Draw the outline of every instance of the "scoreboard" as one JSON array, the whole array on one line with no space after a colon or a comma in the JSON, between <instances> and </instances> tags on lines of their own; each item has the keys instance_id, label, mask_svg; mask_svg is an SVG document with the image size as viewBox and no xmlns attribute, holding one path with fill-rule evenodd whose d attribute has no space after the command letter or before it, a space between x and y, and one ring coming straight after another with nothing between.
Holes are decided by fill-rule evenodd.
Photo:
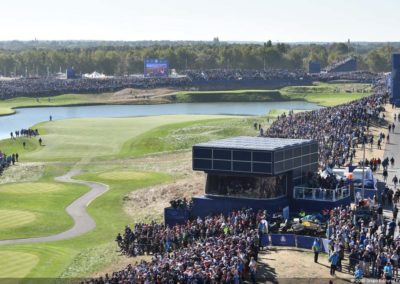
<instances>
[{"instance_id":1,"label":"scoreboard","mask_svg":"<svg viewBox=\"0 0 400 284\"><path fill-rule=\"evenodd\" d=\"M149 58L144 60L144 77L168 77L169 71L169 64L168 60L164 59L151 59Z\"/></svg>"}]
</instances>

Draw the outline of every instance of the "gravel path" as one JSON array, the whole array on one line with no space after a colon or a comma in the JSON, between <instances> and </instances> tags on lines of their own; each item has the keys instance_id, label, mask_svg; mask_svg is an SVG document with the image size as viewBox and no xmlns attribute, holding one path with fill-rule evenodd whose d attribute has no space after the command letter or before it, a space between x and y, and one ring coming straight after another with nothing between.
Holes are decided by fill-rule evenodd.
<instances>
[{"instance_id":1,"label":"gravel path","mask_svg":"<svg viewBox=\"0 0 400 284\"><path fill-rule=\"evenodd\" d=\"M101 183L85 181L73 180L72 177L78 174L81 171L76 169L70 171L63 176L58 177L54 180L61 182L82 184L91 188L91 190L77 199L66 208L67 213L73 218L74 222L73 227L63 232L53 235L42 237L27 238L10 240L0 240L0 245L19 244L39 243L44 242L64 240L79 236L93 230L96 226L96 224L92 217L87 213L86 208L93 200L104 193L109 189L107 185Z\"/></svg>"}]
</instances>

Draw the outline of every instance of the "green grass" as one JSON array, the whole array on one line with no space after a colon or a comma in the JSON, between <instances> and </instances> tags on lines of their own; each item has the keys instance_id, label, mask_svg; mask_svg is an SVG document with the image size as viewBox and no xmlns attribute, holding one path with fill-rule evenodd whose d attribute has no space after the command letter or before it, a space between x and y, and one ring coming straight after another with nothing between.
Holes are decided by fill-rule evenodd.
<instances>
[{"instance_id":1,"label":"green grass","mask_svg":"<svg viewBox=\"0 0 400 284\"><path fill-rule=\"evenodd\" d=\"M135 157L147 154L174 151L188 149L194 144L211 140L240 135L255 135L256 132L251 128L254 118L244 118L238 119L233 118L229 119L219 119L204 121L192 121L162 126L146 132L139 136L124 143L120 155L123 156L131 156Z\"/></svg>"},{"instance_id":2,"label":"green grass","mask_svg":"<svg viewBox=\"0 0 400 284\"><path fill-rule=\"evenodd\" d=\"M333 83L335 84L317 82L310 86L291 86L276 90L243 90L221 91L187 91L177 92L170 96L171 99L177 102L184 103L207 102L222 102L226 101L233 102L258 102L279 101L302 100L313 103L316 103L322 106L332 106L344 103L367 96L371 94L371 87L369 84L351 83Z\"/></svg>"},{"instance_id":3,"label":"green grass","mask_svg":"<svg viewBox=\"0 0 400 284\"><path fill-rule=\"evenodd\" d=\"M21 158L23 158L26 154L36 150L40 147L37 139L35 138L19 137L20 138L12 139L8 139L0 140L0 149L1 151L7 153L5 154L12 153L18 153ZM25 149L23 146L23 142L27 143L26 144Z\"/></svg>"},{"instance_id":4,"label":"green grass","mask_svg":"<svg viewBox=\"0 0 400 284\"><path fill-rule=\"evenodd\" d=\"M96 118L63 120L43 123L36 126L40 133L47 133L42 137L44 146L40 147L35 139L28 140L30 144L29 149L23 149L21 141L8 139L0 141L0 149L8 153L16 152L20 153L21 160L42 161L78 161L83 158L100 157L112 158L119 154L122 147L128 140L134 139L138 136L157 127L162 127L172 123L182 123L199 120L203 120L221 118L232 118L232 116L218 116L196 115L191 116L179 115L170 115L166 116L141 117L123 118Z\"/></svg>"},{"instance_id":5,"label":"green grass","mask_svg":"<svg viewBox=\"0 0 400 284\"><path fill-rule=\"evenodd\" d=\"M54 177L63 174L84 156L81 166L83 173L76 178L101 182L110 186L110 190L92 202L87 209L96 222L96 228L87 234L73 239L42 244L1 246L0 251L34 254L40 261L27 273L25 277L73 277L86 276L119 259L114 240L117 233L122 231L126 224L131 224L137 221L123 211L124 196L134 190L173 181L175 177L164 173L136 169L146 165L137 165L133 159L125 163L123 158L152 154L163 151L162 144L167 145L166 151L189 149L193 142L244 134L254 135L252 124L256 118L249 118L226 116L173 116L97 119L76 119L43 123L37 126L43 134L44 147L35 146L34 142L23 154L24 159L45 161L43 168L36 169L38 178L30 183L10 183L0 186L0 210L17 210L35 213L36 218L33 222L8 230L0 230L0 239L44 235L66 229L69 218L64 211L65 206L71 203L77 196L81 196L89 188L72 185L60 184L66 189L54 189ZM21 148L20 141L0 141L0 148L8 150ZM154 134L160 139L146 150L145 143ZM6 264L0 277L7 277L12 264ZM133 145L142 145L137 148Z\"/></svg>"},{"instance_id":6,"label":"green grass","mask_svg":"<svg viewBox=\"0 0 400 284\"><path fill-rule=\"evenodd\" d=\"M1 283L15 283L15 278L21 278L25 276L36 266L40 259L34 254L21 252L11 251L0 251L0 275L6 275L10 279L5 279L1 280Z\"/></svg>"},{"instance_id":7,"label":"green grass","mask_svg":"<svg viewBox=\"0 0 400 284\"><path fill-rule=\"evenodd\" d=\"M5 184L0 186L0 212L14 212L15 214L10 216L10 219L0 218L0 240L8 239L44 236L65 231L73 225L73 222L69 215L65 212L65 208L76 199L88 191L88 188L78 185L63 184L54 182L38 183L19 183ZM18 217L30 222L19 223L19 225L14 225L12 228L8 225L10 220L18 220Z\"/></svg>"},{"instance_id":8,"label":"green grass","mask_svg":"<svg viewBox=\"0 0 400 284\"><path fill-rule=\"evenodd\" d=\"M23 107L42 107L55 106L78 105L82 105L103 104L107 103L111 95L109 94L66 94L64 95L55 96L49 97L42 97L38 99L34 98L25 97L21 97L0 101L0 115L6 115L10 114L15 113L14 108Z\"/></svg>"},{"instance_id":9,"label":"green grass","mask_svg":"<svg viewBox=\"0 0 400 284\"><path fill-rule=\"evenodd\" d=\"M304 100L309 102L316 103L322 106L333 106L345 103L362 98L371 94L372 90L370 84L348 83L333 84L316 82L313 86L294 86L286 87L281 89L282 94L286 96L292 100Z\"/></svg>"},{"instance_id":10,"label":"green grass","mask_svg":"<svg viewBox=\"0 0 400 284\"><path fill-rule=\"evenodd\" d=\"M234 90L232 91L184 91L175 93L169 97L178 103L215 102L257 102L280 101L284 101L289 99L281 95L280 91L274 90Z\"/></svg>"}]
</instances>

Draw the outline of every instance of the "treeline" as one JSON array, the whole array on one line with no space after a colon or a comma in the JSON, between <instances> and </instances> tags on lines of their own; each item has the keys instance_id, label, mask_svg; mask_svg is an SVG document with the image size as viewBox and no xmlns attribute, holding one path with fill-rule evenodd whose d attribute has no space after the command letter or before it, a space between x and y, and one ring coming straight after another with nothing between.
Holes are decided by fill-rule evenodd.
<instances>
[{"instance_id":1,"label":"treeline","mask_svg":"<svg viewBox=\"0 0 400 284\"><path fill-rule=\"evenodd\" d=\"M226 68L257 69L269 68L292 69L307 69L307 65L310 60L319 60L323 67L350 55L357 57L359 69L377 72L388 72L391 68L390 56L392 52L400 50L398 44L360 45L343 43L321 44L286 44L282 43L274 44L269 41L263 44L237 44L221 43L216 39L212 42L181 42L180 44L156 43L152 45L121 45L117 44L109 45L105 41L102 45L94 46L81 47L65 48L60 47L60 41L55 44L43 44L38 47L27 44L25 48L6 48L0 49L0 73L4 76L29 76L53 74L60 71L64 72L67 67L73 67L80 73L89 73L96 71L110 75L121 75L143 73L143 58L165 58L169 60L170 66L178 71L186 69L203 69Z\"/></svg>"}]
</instances>

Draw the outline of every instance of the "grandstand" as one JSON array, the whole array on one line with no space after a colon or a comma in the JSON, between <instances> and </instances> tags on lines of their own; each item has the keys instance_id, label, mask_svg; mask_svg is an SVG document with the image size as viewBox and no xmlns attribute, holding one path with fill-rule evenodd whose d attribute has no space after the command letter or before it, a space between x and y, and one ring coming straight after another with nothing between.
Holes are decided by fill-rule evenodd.
<instances>
[{"instance_id":1,"label":"grandstand","mask_svg":"<svg viewBox=\"0 0 400 284\"><path fill-rule=\"evenodd\" d=\"M357 71L357 59L353 57L348 57L329 66L324 70L328 73L348 72L352 72Z\"/></svg>"}]
</instances>

